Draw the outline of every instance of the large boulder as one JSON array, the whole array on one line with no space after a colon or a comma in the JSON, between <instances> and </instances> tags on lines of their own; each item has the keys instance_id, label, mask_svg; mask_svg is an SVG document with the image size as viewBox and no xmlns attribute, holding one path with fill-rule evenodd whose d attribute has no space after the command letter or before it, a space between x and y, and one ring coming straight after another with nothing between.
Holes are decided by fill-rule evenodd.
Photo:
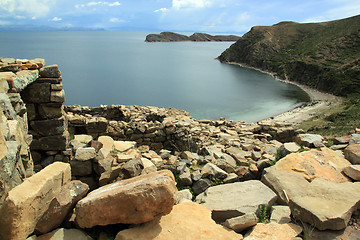
<instances>
[{"instance_id":1,"label":"large boulder","mask_svg":"<svg viewBox=\"0 0 360 240\"><path fill-rule=\"evenodd\" d=\"M25 239L34 231L37 223L49 207L51 202L60 191L63 185L70 181L71 177L71 172L70 165L66 163L57 162L48 166L41 171L26 180L21 184L10 191L0 210L0 235L0 239L14 240Z\"/></svg>"},{"instance_id":2,"label":"large boulder","mask_svg":"<svg viewBox=\"0 0 360 240\"><path fill-rule=\"evenodd\" d=\"M211 239L234 240L242 240L242 235L235 233L235 232L215 223L211 218L211 211L200 205L193 202L187 202L174 206L174 207L170 214L154 220L145 224L121 231L116 236L115 240L135 240L139 239L146 240L167 240L190 239Z\"/></svg>"},{"instance_id":3,"label":"large boulder","mask_svg":"<svg viewBox=\"0 0 360 240\"><path fill-rule=\"evenodd\" d=\"M74 207L76 203L86 195L89 189L88 185L77 180L70 182L63 186L58 194L53 200L45 213L38 222L36 226L36 231L40 233L47 233L56 228L59 227L69 213Z\"/></svg>"},{"instance_id":4,"label":"large boulder","mask_svg":"<svg viewBox=\"0 0 360 240\"><path fill-rule=\"evenodd\" d=\"M326 179L333 182L346 182L350 181L347 177L342 174L342 170L347 166L351 165L341 154L328 148L324 147L319 150L317 149L312 149L312 150L299 153L294 153L290 154L278 161L274 167L276 169L288 172L301 173L306 180L310 181L316 178L321 178Z\"/></svg>"},{"instance_id":5,"label":"large boulder","mask_svg":"<svg viewBox=\"0 0 360 240\"><path fill-rule=\"evenodd\" d=\"M244 182L239 182L221 185L208 188L204 193L199 194L196 198L196 202L200 203L212 211L212 218L217 222L223 222L228 219L246 214L255 213L257 212L260 205L268 205L270 207L276 202L277 198L276 194L268 187L258 180L251 180Z\"/></svg>"},{"instance_id":6,"label":"large boulder","mask_svg":"<svg viewBox=\"0 0 360 240\"><path fill-rule=\"evenodd\" d=\"M150 221L156 217L168 214L175 203L175 194L177 190L173 174L167 170L156 172L128 179L104 186L93 191L77 203L76 208L76 223L82 228L90 228L97 225L105 225L121 223L128 224L138 224Z\"/></svg>"},{"instance_id":7,"label":"large boulder","mask_svg":"<svg viewBox=\"0 0 360 240\"><path fill-rule=\"evenodd\" d=\"M345 228L352 214L360 205L360 183L353 183L349 182L341 183L332 182L318 177L311 182L306 181L303 174L283 171L271 166L261 180L275 191L283 202L289 204L293 216L300 221L314 225L321 230L329 229L332 230L337 230Z\"/></svg>"}]
</instances>

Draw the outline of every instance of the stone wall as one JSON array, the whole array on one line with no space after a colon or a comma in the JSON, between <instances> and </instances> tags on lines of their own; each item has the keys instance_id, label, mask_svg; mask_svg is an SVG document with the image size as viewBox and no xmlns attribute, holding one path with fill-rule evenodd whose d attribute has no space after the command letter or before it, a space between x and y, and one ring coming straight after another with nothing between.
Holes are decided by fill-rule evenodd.
<instances>
[{"instance_id":1,"label":"stone wall","mask_svg":"<svg viewBox=\"0 0 360 240\"><path fill-rule=\"evenodd\" d=\"M43 152L43 154L52 154L56 151L65 150L67 145L67 138L57 136L66 136L67 131L66 122L62 109L62 105L64 102L64 93L62 89L60 71L56 65L45 67L45 63L44 59L36 59L30 60L24 59L4 58L0 58L0 204L11 189L23 182L24 179L34 174L34 165L32 156L36 156L36 152L30 153L30 147ZM45 136L47 137L46 141L47 149L42 145ZM55 143L55 140L61 139ZM51 147L50 143L54 143Z\"/></svg>"}]
</instances>

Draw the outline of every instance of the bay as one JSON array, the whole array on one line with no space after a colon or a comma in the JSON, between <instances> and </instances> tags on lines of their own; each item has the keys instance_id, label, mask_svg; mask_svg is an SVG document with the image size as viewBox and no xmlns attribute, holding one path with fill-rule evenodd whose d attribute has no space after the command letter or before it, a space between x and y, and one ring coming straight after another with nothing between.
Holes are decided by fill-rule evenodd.
<instances>
[{"instance_id":1,"label":"bay","mask_svg":"<svg viewBox=\"0 0 360 240\"><path fill-rule=\"evenodd\" d=\"M147 32L0 32L0 56L4 57L25 58L45 58L47 65L58 64L63 76L63 83L66 95L66 105L78 104L92 106L119 104L126 105L152 106L182 109L187 111L194 117L198 119L217 119L224 117L229 120L252 122L289 110L301 102L307 100L307 96L301 89L296 86L278 81L268 74L256 70L233 65L223 64L214 59L233 43L226 42L192 42L148 43L144 42Z\"/></svg>"}]
</instances>

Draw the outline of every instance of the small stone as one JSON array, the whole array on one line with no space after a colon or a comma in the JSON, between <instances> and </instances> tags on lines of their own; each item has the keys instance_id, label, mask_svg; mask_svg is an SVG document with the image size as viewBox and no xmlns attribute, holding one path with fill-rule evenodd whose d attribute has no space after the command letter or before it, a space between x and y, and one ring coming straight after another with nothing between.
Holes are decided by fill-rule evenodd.
<instances>
[{"instance_id":1,"label":"small stone","mask_svg":"<svg viewBox=\"0 0 360 240\"><path fill-rule=\"evenodd\" d=\"M100 136L97 140L103 144L103 148L105 148L109 150L109 151L113 151L114 147L114 140L109 136Z\"/></svg>"},{"instance_id":2,"label":"small stone","mask_svg":"<svg viewBox=\"0 0 360 240\"><path fill-rule=\"evenodd\" d=\"M272 222L268 224L261 223L257 224L252 230L251 232L245 235L244 240L252 240L256 239L267 240L288 240L293 238L297 236L302 232L302 228L300 226L290 223L284 224L280 224Z\"/></svg>"},{"instance_id":3,"label":"small stone","mask_svg":"<svg viewBox=\"0 0 360 240\"><path fill-rule=\"evenodd\" d=\"M114 141L114 150L120 152L124 152L130 149L135 147L136 146L136 142L130 141Z\"/></svg>"},{"instance_id":4,"label":"small stone","mask_svg":"<svg viewBox=\"0 0 360 240\"><path fill-rule=\"evenodd\" d=\"M287 206L282 206L278 205L280 206L272 206L271 211L271 216L270 221L272 222L276 222L280 224L283 224L291 222L291 219L290 214L291 216L291 211L289 207Z\"/></svg>"},{"instance_id":5,"label":"small stone","mask_svg":"<svg viewBox=\"0 0 360 240\"><path fill-rule=\"evenodd\" d=\"M80 134L82 135L74 135L74 139L82 143L87 144L93 140L93 137L90 135Z\"/></svg>"},{"instance_id":6,"label":"small stone","mask_svg":"<svg viewBox=\"0 0 360 240\"><path fill-rule=\"evenodd\" d=\"M202 178L213 177L220 179L225 179L227 177L227 173L223 170L215 165L211 163L207 163L201 170Z\"/></svg>"},{"instance_id":7,"label":"small stone","mask_svg":"<svg viewBox=\"0 0 360 240\"><path fill-rule=\"evenodd\" d=\"M360 144L352 144L348 146L344 151L345 158L351 162L353 164L360 164Z\"/></svg>"},{"instance_id":8,"label":"small stone","mask_svg":"<svg viewBox=\"0 0 360 240\"><path fill-rule=\"evenodd\" d=\"M48 78L57 78L61 77L61 73L59 69L58 65L51 65L41 68L39 72L41 77Z\"/></svg>"},{"instance_id":9,"label":"small stone","mask_svg":"<svg viewBox=\"0 0 360 240\"><path fill-rule=\"evenodd\" d=\"M201 179L197 181L192 185L194 186L192 186L194 194L197 195L203 192L211 186L211 183L209 179Z\"/></svg>"},{"instance_id":10,"label":"small stone","mask_svg":"<svg viewBox=\"0 0 360 240\"><path fill-rule=\"evenodd\" d=\"M65 101L65 94L64 90L60 90L62 91L51 91L50 100L51 102L58 103L64 103Z\"/></svg>"},{"instance_id":11,"label":"small stone","mask_svg":"<svg viewBox=\"0 0 360 240\"><path fill-rule=\"evenodd\" d=\"M78 148L76 151L75 155L75 159L79 161L87 161L95 158L96 154L95 148L91 147L87 147L85 148Z\"/></svg>"},{"instance_id":12,"label":"small stone","mask_svg":"<svg viewBox=\"0 0 360 240\"><path fill-rule=\"evenodd\" d=\"M76 229L68 229L60 228L62 229L57 229L49 233L42 235L37 238L37 240L94 240L84 232L82 230Z\"/></svg>"},{"instance_id":13,"label":"small stone","mask_svg":"<svg viewBox=\"0 0 360 240\"><path fill-rule=\"evenodd\" d=\"M189 189L184 189L182 190L177 192L176 195L176 204L180 204L186 201L191 201L193 197L193 196Z\"/></svg>"},{"instance_id":14,"label":"small stone","mask_svg":"<svg viewBox=\"0 0 360 240\"><path fill-rule=\"evenodd\" d=\"M248 213L250 214L245 214L241 216L228 219L225 221L224 226L228 227L228 228L232 229L237 232L241 232L248 228L256 225L258 221L258 219L255 213Z\"/></svg>"}]
</instances>

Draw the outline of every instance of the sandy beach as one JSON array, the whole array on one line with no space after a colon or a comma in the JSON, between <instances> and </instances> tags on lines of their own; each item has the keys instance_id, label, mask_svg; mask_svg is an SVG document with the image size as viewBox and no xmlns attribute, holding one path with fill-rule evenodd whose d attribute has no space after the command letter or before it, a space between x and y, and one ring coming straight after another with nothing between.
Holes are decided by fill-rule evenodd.
<instances>
[{"instance_id":1,"label":"sandy beach","mask_svg":"<svg viewBox=\"0 0 360 240\"><path fill-rule=\"evenodd\" d=\"M332 108L337 106L341 104L343 98L335 96L331 94L325 93L319 91L303 85L287 81L283 81L285 82L297 85L307 93L311 99L311 102L295 108L291 110L285 112L271 117L266 119L267 120L277 121L289 123L294 124L299 124L304 121L308 120L318 115L324 114Z\"/></svg>"}]
</instances>

